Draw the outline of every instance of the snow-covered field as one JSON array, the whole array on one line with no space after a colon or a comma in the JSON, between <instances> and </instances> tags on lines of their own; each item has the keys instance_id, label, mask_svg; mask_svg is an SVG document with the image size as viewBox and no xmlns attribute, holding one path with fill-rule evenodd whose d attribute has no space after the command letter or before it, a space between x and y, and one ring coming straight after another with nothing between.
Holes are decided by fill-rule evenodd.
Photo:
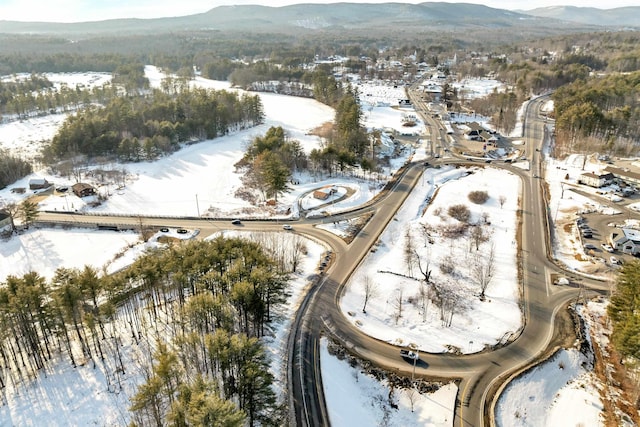
<instances>
[{"instance_id":1,"label":"snow-covered field","mask_svg":"<svg viewBox=\"0 0 640 427\"><path fill-rule=\"evenodd\" d=\"M425 351L450 351L452 346L463 352L475 352L508 336L520 327L514 237L519 181L515 176L493 169L474 168L468 177L467 170L444 168L440 170L428 169L422 181L385 233L375 253L371 254L354 277L342 302L343 310L355 313L364 330L387 341L403 344L415 342ZM242 156L243 144L272 126L282 126L308 150L321 144L319 138L308 133L311 129L333 118L332 109L314 101L271 94L259 94L265 107L266 121L262 126L222 138L189 146L171 156L152 163L126 164L130 178L124 189L116 191L114 187L99 189L113 195L95 211L172 215L233 215L248 207L245 201L234 197L241 180L231 166ZM127 425L128 389L120 394L106 393L104 374L87 366L74 369L60 366L28 385L6 393L9 404L0 406L0 425ZM7 242L0 242L0 279L34 270L48 278L59 266L78 267L88 264L111 271L125 267L147 246L134 244L138 238L135 234L85 230L33 229ZM483 243L478 251L466 241L445 240L438 232L432 233L433 243L426 242L421 225L430 223L435 231L445 223L446 207L453 203L466 203L471 210L474 221L483 220L483 211L492 224L487 227L494 242L505 242L496 248L496 272L486 291L486 301L480 301L478 288L465 270L456 263L457 273L466 278L459 283L448 278L438 267L446 258L465 259L468 265L487 256L491 244ZM280 202L296 209L300 201L308 210L337 211L363 203L376 195L379 188L377 181L344 177L326 179L302 176L300 184ZM384 387L364 392L364 375L356 376L324 353L322 360L328 402L332 413L332 422L337 425L360 425L365 413L377 395L389 394ZM416 300L418 282L378 270L407 274L402 252L405 246L406 230L410 230L415 250L431 259L432 279L456 287L457 301L450 328L442 326L434 305L427 306L426 321ZM400 396L400 408L389 425L451 425L455 387L441 389L442 395L422 396L411 414L407 396ZM57 115L27 121L0 125L0 143L11 141L11 149L21 153L31 153L54 134L62 119ZM400 130L405 111L387 106L371 106L363 109L368 128ZM354 194L319 208L303 196L324 184L350 189ZM72 195L48 197L40 208L56 210L86 210L84 202ZM301 276L292 282L297 302L308 285L305 277L313 272L322 248L311 249ZM362 278L368 275L378 283L382 295L368 301L367 314L362 314ZM276 327L275 337L270 345L274 360L282 360L280 350L287 330L286 323ZM471 189L487 190L491 199L483 205L474 205L465 198ZM402 292L403 314L395 324L393 299ZM228 88L228 84L197 78L193 84L219 89ZM0 202L19 201L23 197L0 189ZM45 177L59 185L69 185L69 181L39 171L35 176ZM159 84L161 75L156 68L146 67L152 84ZM424 146L413 153L409 152L399 160L404 162L410 154L416 159L424 157ZM386 104L395 105L397 93L381 86L380 93L393 93ZM552 206L558 202L560 215L565 209L552 193ZM10 187L27 187L28 177ZM290 316L296 306L295 301L282 316ZM572 402L572 411L581 410L580 402ZM385 98L370 87L372 97ZM427 197L434 199L425 211ZM564 260L563 250L557 250L557 256ZM502 208L498 201L503 194L505 198ZM130 393L136 380L132 373Z\"/></svg>"},{"instance_id":2,"label":"snow-covered field","mask_svg":"<svg viewBox=\"0 0 640 427\"><path fill-rule=\"evenodd\" d=\"M512 174L492 168L462 168L444 167L440 169L427 168L422 179L383 234L375 252L368 256L350 282L341 303L342 311L366 333L384 341L401 345L416 343L421 350L435 353L455 350L465 353L477 352L515 334L521 326L516 257L516 214L520 190L520 179ZM418 264L409 268L405 259L408 232L413 250L417 252L423 264L422 268L431 270L431 282L435 283L452 297L452 325L443 325L440 309L428 300L423 306L421 296L421 275ZM458 223L447 215L448 206L464 204L471 210L470 223L482 224L487 240L476 248L470 237L445 238L442 232L448 225ZM494 272L486 292L486 301L479 300L480 290L471 267L488 262L492 246L495 250ZM366 279L375 284L376 291L367 304L366 313L362 313ZM487 191L489 199L480 206L469 201L468 193L475 191ZM442 266L454 263L454 271L445 273ZM423 290L434 296L433 284ZM500 197L504 197L504 205L500 205ZM451 314L445 309L447 319Z\"/></svg>"}]
</instances>

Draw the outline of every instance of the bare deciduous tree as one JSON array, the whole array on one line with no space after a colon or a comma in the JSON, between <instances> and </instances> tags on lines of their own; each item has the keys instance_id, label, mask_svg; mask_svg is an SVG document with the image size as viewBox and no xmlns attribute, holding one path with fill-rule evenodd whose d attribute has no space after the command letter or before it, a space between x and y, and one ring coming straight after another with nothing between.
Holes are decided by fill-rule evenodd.
<instances>
[{"instance_id":1,"label":"bare deciduous tree","mask_svg":"<svg viewBox=\"0 0 640 427\"><path fill-rule=\"evenodd\" d=\"M434 301L440 310L440 319L443 327L449 327L451 326L454 314L462 310L463 299L449 282L444 282L436 284L434 283L433 287L435 295Z\"/></svg>"},{"instance_id":2,"label":"bare deciduous tree","mask_svg":"<svg viewBox=\"0 0 640 427\"><path fill-rule=\"evenodd\" d=\"M372 280L370 276L366 275L363 280L362 285L364 292L364 301L362 311L364 313L366 313L366 307L369 300L374 298L378 296L379 290L378 285Z\"/></svg>"},{"instance_id":3,"label":"bare deciduous tree","mask_svg":"<svg viewBox=\"0 0 640 427\"><path fill-rule=\"evenodd\" d=\"M429 301L431 295L431 289L428 283L422 282L420 285L419 291L420 303L422 311L422 319L425 323L427 319L427 313Z\"/></svg>"},{"instance_id":4,"label":"bare deciduous tree","mask_svg":"<svg viewBox=\"0 0 640 427\"><path fill-rule=\"evenodd\" d=\"M495 266L495 247L492 243L489 253L485 256L480 255L476 257L476 259L472 267L471 273L474 279L478 284L480 288L480 298L483 302L485 299L485 292L492 279Z\"/></svg>"},{"instance_id":5,"label":"bare deciduous tree","mask_svg":"<svg viewBox=\"0 0 640 427\"><path fill-rule=\"evenodd\" d=\"M505 205L506 200L506 196L502 195L500 195L498 199L499 203L500 203L500 207L503 208L504 203Z\"/></svg>"},{"instance_id":6,"label":"bare deciduous tree","mask_svg":"<svg viewBox=\"0 0 640 427\"><path fill-rule=\"evenodd\" d=\"M402 299L403 301L402 294L403 296L402 290L399 290L398 294L394 297L393 302L393 307L395 311L395 324L397 325L399 320L402 316Z\"/></svg>"},{"instance_id":7,"label":"bare deciduous tree","mask_svg":"<svg viewBox=\"0 0 640 427\"><path fill-rule=\"evenodd\" d=\"M404 255L404 259L407 269L409 276L413 276L413 268L416 261L415 259L416 255L414 248L412 236L409 228L406 229L405 236Z\"/></svg>"},{"instance_id":8,"label":"bare deciduous tree","mask_svg":"<svg viewBox=\"0 0 640 427\"><path fill-rule=\"evenodd\" d=\"M484 230L484 229L481 225L477 225L471 228L471 241L475 247L478 252L480 245L488 240L488 237Z\"/></svg>"}]
</instances>

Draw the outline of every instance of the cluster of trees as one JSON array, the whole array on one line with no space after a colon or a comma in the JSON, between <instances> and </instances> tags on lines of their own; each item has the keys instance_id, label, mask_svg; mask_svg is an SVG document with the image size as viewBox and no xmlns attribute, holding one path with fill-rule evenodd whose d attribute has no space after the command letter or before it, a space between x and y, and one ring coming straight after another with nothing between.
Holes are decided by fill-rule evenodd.
<instances>
[{"instance_id":1,"label":"cluster of trees","mask_svg":"<svg viewBox=\"0 0 640 427\"><path fill-rule=\"evenodd\" d=\"M640 72L624 74L613 74L602 77L596 77L584 80L578 80L557 90L553 95L555 105L556 125L556 139L558 143L566 147L566 151L574 152L586 149L585 144L594 139L598 140L602 148L610 152L621 150L626 146L633 146L640 138Z\"/></svg>"},{"instance_id":2,"label":"cluster of trees","mask_svg":"<svg viewBox=\"0 0 640 427\"><path fill-rule=\"evenodd\" d=\"M226 134L234 129L242 129L262 122L264 115L259 97L247 95L240 96L233 92L183 88L177 93L169 94L160 90L154 90L150 96L120 97L114 99L104 107L89 107L79 114L68 118L52 141L51 152L56 158L78 153L91 156L104 155L116 155L123 160L152 159L162 154L174 151L181 142L214 138Z\"/></svg>"},{"instance_id":3,"label":"cluster of trees","mask_svg":"<svg viewBox=\"0 0 640 427\"><path fill-rule=\"evenodd\" d=\"M461 283L467 283L477 286L479 299L485 301L486 291L494 279L496 267L496 249L488 226L490 222L487 212L482 213L479 219L473 222L470 208L464 204L456 204L448 207L446 213L439 209L434 213L448 223L437 227L425 223L418 229L419 239L414 229L408 228L404 236L403 251L403 258L406 274L398 273L418 282L417 293L407 297L401 291L390 298L396 324L403 315L403 306L407 301L418 307L422 314L422 320L426 323L428 309L431 303L439 310L439 319L443 327L450 327L455 314L463 312L467 306L465 300L469 298L469 289ZM437 266L441 274L437 279L432 276L434 264L431 254L436 234L449 241L451 253L441 258ZM364 293L363 310L365 312L368 301L379 295L379 286L369 277L365 277L362 283ZM476 204L484 204L489 198L487 191L473 191L468 194L469 200ZM456 250L453 240L466 239L469 244L468 249L463 254ZM501 195L499 201L501 205L507 200ZM442 244L443 249L448 245ZM481 246L486 249L480 251Z\"/></svg>"},{"instance_id":4,"label":"cluster of trees","mask_svg":"<svg viewBox=\"0 0 640 427\"><path fill-rule=\"evenodd\" d=\"M130 368L122 352L122 346L129 341L143 349L151 348L153 355L143 367L145 379L132 400L132 421L137 425L200 425L197 421L229 420L219 425L281 425L282 417L271 385L273 380L260 338L265 332L274 308L286 300L288 275L277 261L256 243L238 238L220 238L207 242L194 242L152 251L137 259L128 269L111 276L101 276L94 268L75 269L59 268L50 282L33 272L20 277L9 276L0 287L0 389L10 381L18 383L66 355L74 367L81 359L104 368L108 390L115 391L121 387L122 377Z\"/></svg>"},{"instance_id":5,"label":"cluster of trees","mask_svg":"<svg viewBox=\"0 0 640 427\"><path fill-rule=\"evenodd\" d=\"M0 189L4 188L8 185L25 176L32 172L32 168L31 164L24 160L11 154L6 150L0 149Z\"/></svg>"},{"instance_id":6,"label":"cluster of trees","mask_svg":"<svg viewBox=\"0 0 640 427\"><path fill-rule=\"evenodd\" d=\"M39 215L39 212L37 204L29 199L25 199L22 203L10 203L4 206L0 210L0 212L6 213L9 216L11 232L15 232L17 228L15 223L16 219L20 219L23 226L27 228L36 221Z\"/></svg>"},{"instance_id":7,"label":"cluster of trees","mask_svg":"<svg viewBox=\"0 0 640 427\"><path fill-rule=\"evenodd\" d=\"M263 200L273 197L277 202L278 196L289 191L289 182L292 175L297 171L309 170L327 172L331 175L338 170L343 171L347 168L357 165L368 171L374 171L377 164L374 149L374 135L369 135L361 124L362 113L355 93L349 88L337 104L334 124L329 133L325 135L324 147L311 150L310 155L306 155L299 141L289 139L282 127L271 127L264 136L256 136L248 146L243 158L235 166L244 173L243 180L246 187L261 191Z\"/></svg>"},{"instance_id":8,"label":"cluster of trees","mask_svg":"<svg viewBox=\"0 0 640 427\"><path fill-rule=\"evenodd\" d=\"M306 155L298 141L289 139L282 127L271 127L264 136L256 136L248 147L244 156L236 165L237 168L244 170L243 182L247 187L260 190L264 199L272 197L277 201L278 196L290 190L288 185L292 171L305 169L307 161Z\"/></svg>"},{"instance_id":9,"label":"cluster of trees","mask_svg":"<svg viewBox=\"0 0 640 427\"><path fill-rule=\"evenodd\" d=\"M613 325L613 329L612 340L619 353L625 358L631 358L636 361L640 358L640 263L636 261L632 262L626 263L621 270L617 280L616 289L610 300L607 310Z\"/></svg>"},{"instance_id":10,"label":"cluster of trees","mask_svg":"<svg viewBox=\"0 0 640 427\"><path fill-rule=\"evenodd\" d=\"M377 167L377 159L375 154L376 134L369 134L361 124L362 112L357 98L358 94L351 87L347 87L344 94L340 99L335 107L335 115L333 127L328 135L324 135L326 142L323 148L311 150L309 157L312 169L327 171L331 174L338 170L343 171L348 167L358 165L365 171L374 171Z\"/></svg>"},{"instance_id":11,"label":"cluster of trees","mask_svg":"<svg viewBox=\"0 0 640 427\"><path fill-rule=\"evenodd\" d=\"M110 100L120 96L117 85L107 84L91 88L86 88L80 85L73 87L63 84L56 90L51 82L42 75L33 74L26 79L21 79L0 83L0 115L14 114L20 119L35 115L45 115L55 112L75 110L95 102L103 104Z\"/></svg>"}]
</instances>

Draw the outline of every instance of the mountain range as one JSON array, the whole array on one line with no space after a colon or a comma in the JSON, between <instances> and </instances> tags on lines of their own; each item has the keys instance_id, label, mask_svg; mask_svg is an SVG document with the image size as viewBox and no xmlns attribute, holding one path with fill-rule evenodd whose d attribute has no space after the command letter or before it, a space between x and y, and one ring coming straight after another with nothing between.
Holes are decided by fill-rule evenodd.
<instances>
[{"instance_id":1,"label":"mountain range","mask_svg":"<svg viewBox=\"0 0 640 427\"><path fill-rule=\"evenodd\" d=\"M379 28L394 29L401 31L429 31L482 30L495 31L528 28L544 28L568 31L613 30L624 28L640 28L640 6L602 10L595 8L562 6L542 8L525 11L513 11L466 3L425 2L420 4L392 3L364 3L302 4L278 7L252 5L240 6L219 6L204 13L171 18L135 19L119 19L91 22L69 23L54 23L0 20L0 33L74 34L135 33L214 30L227 31L296 33L318 31L366 31Z\"/></svg>"}]
</instances>

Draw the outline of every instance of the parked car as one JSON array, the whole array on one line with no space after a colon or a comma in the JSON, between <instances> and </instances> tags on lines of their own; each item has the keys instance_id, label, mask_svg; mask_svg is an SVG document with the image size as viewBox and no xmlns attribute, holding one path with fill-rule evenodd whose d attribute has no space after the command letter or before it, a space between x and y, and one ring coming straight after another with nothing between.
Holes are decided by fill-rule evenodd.
<instances>
[{"instance_id":1,"label":"parked car","mask_svg":"<svg viewBox=\"0 0 640 427\"><path fill-rule=\"evenodd\" d=\"M177 230L177 233L180 234L187 234L188 232L188 230L181 228Z\"/></svg>"},{"instance_id":2,"label":"parked car","mask_svg":"<svg viewBox=\"0 0 640 427\"><path fill-rule=\"evenodd\" d=\"M594 245L589 243L587 244L585 244L584 247L585 250L595 250L598 248Z\"/></svg>"},{"instance_id":3,"label":"parked car","mask_svg":"<svg viewBox=\"0 0 640 427\"><path fill-rule=\"evenodd\" d=\"M231 224L235 225L239 225L241 224L241 220L237 219L235 219L231 221Z\"/></svg>"},{"instance_id":4,"label":"parked car","mask_svg":"<svg viewBox=\"0 0 640 427\"><path fill-rule=\"evenodd\" d=\"M603 243L602 245L601 243L602 248L607 252L611 252L610 253L614 252L614 249L608 244Z\"/></svg>"},{"instance_id":5,"label":"parked car","mask_svg":"<svg viewBox=\"0 0 640 427\"><path fill-rule=\"evenodd\" d=\"M618 265L622 264L621 260L617 259L615 256L611 256L610 259L610 263L613 265Z\"/></svg>"},{"instance_id":6,"label":"parked car","mask_svg":"<svg viewBox=\"0 0 640 427\"><path fill-rule=\"evenodd\" d=\"M293 227L292 226L288 224L285 224L281 227L285 230L293 230Z\"/></svg>"}]
</instances>

